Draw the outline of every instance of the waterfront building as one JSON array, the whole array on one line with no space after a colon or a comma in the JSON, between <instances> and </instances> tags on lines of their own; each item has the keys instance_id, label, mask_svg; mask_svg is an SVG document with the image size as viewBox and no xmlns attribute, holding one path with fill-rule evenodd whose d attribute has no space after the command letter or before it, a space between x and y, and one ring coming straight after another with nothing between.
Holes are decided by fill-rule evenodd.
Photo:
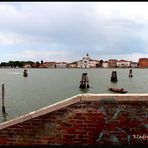
<instances>
[{"instance_id":1,"label":"waterfront building","mask_svg":"<svg viewBox=\"0 0 148 148\"><path fill-rule=\"evenodd\" d=\"M56 68L67 68L67 64L69 63L63 62L57 62L56 64Z\"/></svg>"},{"instance_id":2,"label":"waterfront building","mask_svg":"<svg viewBox=\"0 0 148 148\"><path fill-rule=\"evenodd\" d=\"M49 68L44 64L40 64L38 68Z\"/></svg>"},{"instance_id":3,"label":"waterfront building","mask_svg":"<svg viewBox=\"0 0 148 148\"><path fill-rule=\"evenodd\" d=\"M108 61L106 61L102 63L102 67L104 68L108 68Z\"/></svg>"},{"instance_id":4,"label":"waterfront building","mask_svg":"<svg viewBox=\"0 0 148 148\"><path fill-rule=\"evenodd\" d=\"M137 68L138 66L138 62L131 62L131 68Z\"/></svg>"},{"instance_id":5,"label":"waterfront building","mask_svg":"<svg viewBox=\"0 0 148 148\"><path fill-rule=\"evenodd\" d=\"M139 68L148 68L148 58L139 58L139 63L138 61Z\"/></svg>"},{"instance_id":6,"label":"waterfront building","mask_svg":"<svg viewBox=\"0 0 148 148\"><path fill-rule=\"evenodd\" d=\"M94 60L90 58L88 52L85 57L82 58L84 59L77 61L77 67L80 68L94 68L98 67L99 63L100 64L99 60Z\"/></svg>"},{"instance_id":7,"label":"waterfront building","mask_svg":"<svg viewBox=\"0 0 148 148\"><path fill-rule=\"evenodd\" d=\"M26 64L22 67L25 68L31 68L31 65L30 64Z\"/></svg>"},{"instance_id":8,"label":"waterfront building","mask_svg":"<svg viewBox=\"0 0 148 148\"><path fill-rule=\"evenodd\" d=\"M30 66L33 68L37 68L36 64L35 63Z\"/></svg>"},{"instance_id":9,"label":"waterfront building","mask_svg":"<svg viewBox=\"0 0 148 148\"><path fill-rule=\"evenodd\" d=\"M55 68L56 66L56 62L44 62L43 65L44 65L48 68Z\"/></svg>"},{"instance_id":10,"label":"waterfront building","mask_svg":"<svg viewBox=\"0 0 148 148\"><path fill-rule=\"evenodd\" d=\"M55 68L56 64L56 62L45 62L42 64L40 64L39 68Z\"/></svg>"},{"instance_id":11,"label":"waterfront building","mask_svg":"<svg viewBox=\"0 0 148 148\"><path fill-rule=\"evenodd\" d=\"M121 60L117 61L117 67L124 68L132 67L131 66L131 61L124 60Z\"/></svg>"},{"instance_id":12,"label":"waterfront building","mask_svg":"<svg viewBox=\"0 0 148 148\"><path fill-rule=\"evenodd\" d=\"M117 66L117 60L115 59L110 59L108 62L108 67L112 68L116 68Z\"/></svg>"},{"instance_id":13,"label":"waterfront building","mask_svg":"<svg viewBox=\"0 0 148 148\"><path fill-rule=\"evenodd\" d=\"M96 68L101 67L100 61L98 60L96 60L90 59L90 68Z\"/></svg>"},{"instance_id":14,"label":"waterfront building","mask_svg":"<svg viewBox=\"0 0 148 148\"><path fill-rule=\"evenodd\" d=\"M67 66L69 68L77 68L77 62L71 62L73 63L68 63Z\"/></svg>"}]
</instances>

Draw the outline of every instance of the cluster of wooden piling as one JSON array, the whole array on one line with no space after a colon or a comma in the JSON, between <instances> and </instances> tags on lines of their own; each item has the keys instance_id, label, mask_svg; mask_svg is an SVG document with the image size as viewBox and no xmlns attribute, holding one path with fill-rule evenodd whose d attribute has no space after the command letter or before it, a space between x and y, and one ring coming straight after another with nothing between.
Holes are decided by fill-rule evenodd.
<instances>
[{"instance_id":1,"label":"cluster of wooden piling","mask_svg":"<svg viewBox=\"0 0 148 148\"><path fill-rule=\"evenodd\" d=\"M87 73L82 73L80 84L79 88L83 88L81 89L85 88L89 88L89 82ZM117 76L117 71L112 71L111 78L111 82L117 82L118 81ZM130 69L129 72L129 77L133 77L132 69Z\"/></svg>"},{"instance_id":2,"label":"cluster of wooden piling","mask_svg":"<svg viewBox=\"0 0 148 148\"><path fill-rule=\"evenodd\" d=\"M23 76L26 77L28 76L27 69L24 69L24 71Z\"/></svg>"},{"instance_id":3,"label":"cluster of wooden piling","mask_svg":"<svg viewBox=\"0 0 148 148\"><path fill-rule=\"evenodd\" d=\"M131 68L129 72L129 77L133 77L132 70Z\"/></svg>"},{"instance_id":4,"label":"cluster of wooden piling","mask_svg":"<svg viewBox=\"0 0 148 148\"><path fill-rule=\"evenodd\" d=\"M4 100L5 96L5 88L3 83L2 85L2 113L5 114L6 113L5 110L5 104Z\"/></svg>"},{"instance_id":5,"label":"cluster of wooden piling","mask_svg":"<svg viewBox=\"0 0 148 148\"><path fill-rule=\"evenodd\" d=\"M113 71L111 76L111 80L112 82L116 82L117 80L117 72L115 71Z\"/></svg>"},{"instance_id":6,"label":"cluster of wooden piling","mask_svg":"<svg viewBox=\"0 0 148 148\"><path fill-rule=\"evenodd\" d=\"M117 82L118 81L117 78L117 72L116 71L112 71L111 80L111 82ZM133 77L132 69L130 69L129 72L129 77Z\"/></svg>"},{"instance_id":7,"label":"cluster of wooden piling","mask_svg":"<svg viewBox=\"0 0 148 148\"><path fill-rule=\"evenodd\" d=\"M5 109L5 87L3 83L2 85L2 114L4 123L6 120L7 122L7 116L8 114Z\"/></svg>"},{"instance_id":8,"label":"cluster of wooden piling","mask_svg":"<svg viewBox=\"0 0 148 148\"><path fill-rule=\"evenodd\" d=\"M80 85L79 88L84 89L85 88L89 88L89 83L88 74L87 73L83 73L81 77Z\"/></svg>"},{"instance_id":9,"label":"cluster of wooden piling","mask_svg":"<svg viewBox=\"0 0 148 148\"><path fill-rule=\"evenodd\" d=\"M89 81L87 73L83 73L81 77L81 79L79 88L89 88ZM2 113L5 114L6 114L5 107L5 100L4 102L5 96L5 88L3 83L2 85ZM111 82L117 82L118 81L117 78L117 72L116 71L112 71L111 80ZM129 77L133 77L132 69L130 69L129 73ZM24 71L24 77L27 77L28 75L26 68Z\"/></svg>"}]
</instances>

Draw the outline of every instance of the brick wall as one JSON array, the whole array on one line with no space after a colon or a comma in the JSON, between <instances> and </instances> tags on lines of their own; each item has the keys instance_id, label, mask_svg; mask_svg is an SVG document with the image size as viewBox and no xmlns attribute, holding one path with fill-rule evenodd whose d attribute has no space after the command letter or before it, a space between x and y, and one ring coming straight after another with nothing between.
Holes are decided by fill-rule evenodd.
<instances>
[{"instance_id":1,"label":"brick wall","mask_svg":"<svg viewBox=\"0 0 148 148\"><path fill-rule=\"evenodd\" d=\"M148 58L143 58L139 59L139 67L142 68L148 68Z\"/></svg>"},{"instance_id":2,"label":"brick wall","mask_svg":"<svg viewBox=\"0 0 148 148\"><path fill-rule=\"evenodd\" d=\"M148 145L148 109L148 102L137 99L137 101L125 101L115 100L114 97L110 99L98 99L100 100L93 99L91 100L87 98L83 100L83 99L75 103L69 105L48 113L30 119L4 128L1 128L0 133L0 145L62 145L139 145Z\"/></svg>"}]
</instances>

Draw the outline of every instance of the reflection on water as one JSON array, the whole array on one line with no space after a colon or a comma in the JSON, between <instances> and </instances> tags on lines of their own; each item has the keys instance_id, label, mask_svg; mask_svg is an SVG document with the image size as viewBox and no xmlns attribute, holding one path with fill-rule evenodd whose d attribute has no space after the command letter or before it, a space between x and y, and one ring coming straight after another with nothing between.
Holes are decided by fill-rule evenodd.
<instances>
[{"instance_id":1,"label":"reflection on water","mask_svg":"<svg viewBox=\"0 0 148 148\"><path fill-rule=\"evenodd\" d=\"M80 93L88 93L89 92L89 88L85 89L79 89L80 91Z\"/></svg>"},{"instance_id":2,"label":"reflection on water","mask_svg":"<svg viewBox=\"0 0 148 148\"><path fill-rule=\"evenodd\" d=\"M15 75L22 74L18 72L12 72L7 74L11 74Z\"/></svg>"},{"instance_id":3,"label":"reflection on water","mask_svg":"<svg viewBox=\"0 0 148 148\"><path fill-rule=\"evenodd\" d=\"M2 113L3 121L2 119L3 122L7 121L7 119L8 113L4 113L3 115Z\"/></svg>"},{"instance_id":4,"label":"reflection on water","mask_svg":"<svg viewBox=\"0 0 148 148\"><path fill-rule=\"evenodd\" d=\"M133 69L133 77L129 79L129 69L105 69L100 68L96 69L28 69L29 76L26 78L23 77L23 69L0 69L0 88L1 84L5 84L5 105L8 115L3 117L2 112L0 112L0 122L3 122L5 120L10 120L10 119L35 110L49 105L65 99L73 96L78 94L91 93L115 93L107 90L111 87L119 88L123 88L129 92L127 93L147 93L148 83L148 69ZM89 79L89 83L90 87L87 89L81 90L79 87L82 73L88 73ZM112 71L117 71L117 78L119 80L115 83L110 82L111 78ZM0 99L1 97L1 90L0 92Z\"/></svg>"}]
</instances>

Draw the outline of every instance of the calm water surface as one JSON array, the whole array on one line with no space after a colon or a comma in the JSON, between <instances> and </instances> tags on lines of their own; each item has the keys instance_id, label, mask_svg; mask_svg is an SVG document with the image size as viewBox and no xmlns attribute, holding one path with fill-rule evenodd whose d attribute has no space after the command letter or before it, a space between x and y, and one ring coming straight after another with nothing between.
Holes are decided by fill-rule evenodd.
<instances>
[{"instance_id":1,"label":"calm water surface","mask_svg":"<svg viewBox=\"0 0 148 148\"><path fill-rule=\"evenodd\" d=\"M28 78L23 77L23 69L0 69L0 88L3 82L5 85L5 108L8 115L4 118L0 110L0 122L8 120L21 115L49 105L75 95L82 93L114 93L109 91L108 92L108 87L122 87L128 90L128 93L148 93L148 69L133 69L133 73L134 77L130 78L128 77L129 69L98 69L28 69ZM90 87L87 92L82 92L79 88L79 84L82 72L87 72L89 76L89 81ZM118 83L112 83L110 80L112 71L117 70ZM0 101L1 99L1 90L0 92ZM1 105L1 100L0 103Z\"/></svg>"}]
</instances>

